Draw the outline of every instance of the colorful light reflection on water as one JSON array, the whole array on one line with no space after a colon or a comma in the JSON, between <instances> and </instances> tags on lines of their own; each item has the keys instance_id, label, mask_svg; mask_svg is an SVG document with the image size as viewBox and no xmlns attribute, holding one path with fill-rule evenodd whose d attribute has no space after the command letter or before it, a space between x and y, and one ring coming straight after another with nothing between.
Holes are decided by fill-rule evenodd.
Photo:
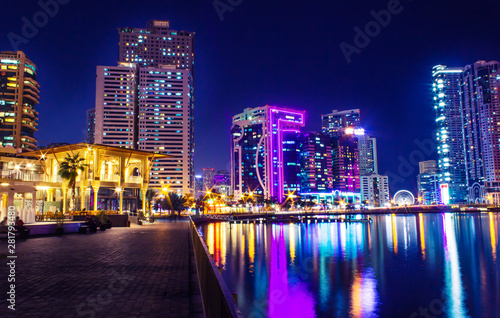
<instances>
[{"instance_id":1,"label":"colorful light reflection on water","mask_svg":"<svg viewBox=\"0 0 500 318\"><path fill-rule=\"evenodd\" d=\"M483 214L442 214L384 215L372 216L373 223L302 223L244 224L212 223L199 227L218 266L223 268L223 276L230 289L238 292L239 305L245 317L424 317L428 314L437 317L500 317L500 265L497 261L499 215L495 213Z\"/></svg>"}]
</instances>

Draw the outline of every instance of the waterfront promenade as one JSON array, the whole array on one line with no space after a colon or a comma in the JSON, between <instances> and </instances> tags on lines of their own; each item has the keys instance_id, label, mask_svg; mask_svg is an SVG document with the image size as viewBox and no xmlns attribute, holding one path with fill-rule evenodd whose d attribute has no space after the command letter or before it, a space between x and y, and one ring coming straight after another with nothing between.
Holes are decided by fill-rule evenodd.
<instances>
[{"instance_id":1,"label":"waterfront promenade","mask_svg":"<svg viewBox=\"0 0 500 318\"><path fill-rule=\"evenodd\" d=\"M58 236L32 238L25 240L16 239L16 310L14 315L7 308L6 298L2 296L0 312L0 317L203 317L203 312L192 248L189 236L189 222L184 221L158 221L152 224L127 228L115 228L94 234L73 234ZM3 296L7 291L7 260L3 259L0 271L3 278L0 285ZM7 240L0 240L2 248L1 253L5 254Z\"/></svg>"}]
</instances>

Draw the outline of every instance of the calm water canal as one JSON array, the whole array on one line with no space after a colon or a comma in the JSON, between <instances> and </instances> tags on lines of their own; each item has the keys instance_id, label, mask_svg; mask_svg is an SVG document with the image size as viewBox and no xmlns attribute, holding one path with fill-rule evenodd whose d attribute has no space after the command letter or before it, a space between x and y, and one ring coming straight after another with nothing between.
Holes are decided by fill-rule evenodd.
<instances>
[{"instance_id":1,"label":"calm water canal","mask_svg":"<svg viewBox=\"0 0 500 318\"><path fill-rule=\"evenodd\" d=\"M373 223L351 223L241 224L215 223L203 225L200 229L218 266L223 268L222 274L230 289L238 292L240 308L245 317L477 317L500 317L500 263L497 258L499 246L499 215L494 213L456 214L445 213L441 214L382 215L371 216Z\"/></svg>"}]
</instances>

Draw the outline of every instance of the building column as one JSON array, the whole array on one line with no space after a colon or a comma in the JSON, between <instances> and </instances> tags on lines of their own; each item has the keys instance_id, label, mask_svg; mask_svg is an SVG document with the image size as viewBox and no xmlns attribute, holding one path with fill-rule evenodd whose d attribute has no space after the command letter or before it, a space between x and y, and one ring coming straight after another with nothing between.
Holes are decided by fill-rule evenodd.
<instances>
[{"instance_id":1,"label":"building column","mask_svg":"<svg viewBox=\"0 0 500 318\"><path fill-rule=\"evenodd\" d=\"M67 204L68 188L62 188L63 196L62 206L62 210L63 214L66 214L67 212Z\"/></svg>"},{"instance_id":2,"label":"building column","mask_svg":"<svg viewBox=\"0 0 500 318\"><path fill-rule=\"evenodd\" d=\"M55 189L53 188L51 188L47 190L47 201L51 201L50 202L54 201L54 197Z\"/></svg>"},{"instance_id":3,"label":"building column","mask_svg":"<svg viewBox=\"0 0 500 318\"><path fill-rule=\"evenodd\" d=\"M8 194L6 193L2 193L2 206L0 216L0 220L3 220L6 216L7 218L8 204L7 206Z\"/></svg>"},{"instance_id":4,"label":"building column","mask_svg":"<svg viewBox=\"0 0 500 318\"><path fill-rule=\"evenodd\" d=\"M25 207L26 193L22 193L22 203L20 213L20 219L24 221L22 222L26 222L26 214Z\"/></svg>"},{"instance_id":5,"label":"building column","mask_svg":"<svg viewBox=\"0 0 500 318\"><path fill-rule=\"evenodd\" d=\"M92 186L92 188L94 192L94 196L93 211L97 211L97 206L98 196L99 186Z\"/></svg>"},{"instance_id":6,"label":"building column","mask_svg":"<svg viewBox=\"0 0 500 318\"><path fill-rule=\"evenodd\" d=\"M121 189L120 193L119 191L119 211L121 215L123 212L123 195L124 189Z\"/></svg>"},{"instance_id":7,"label":"building column","mask_svg":"<svg viewBox=\"0 0 500 318\"><path fill-rule=\"evenodd\" d=\"M147 215L146 206L146 196L147 188L141 188L142 198L142 208L144 216L148 216L150 215Z\"/></svg>"},{"instance_id":8,"label":"building column","mask_svg":"<svg viewBox=\"0 0 500 318\"><path fill-rule=\"evenodd\" d=\"M10 190L8 190L7 197L7 211L9 206L14 206L14 200L15 192Z\"/></svg>"},{"instance_id":9,"label":"building column","mask_svg":"<svg viewBox=\"0 0 500 318\"><path fill-rule=\"evenodd\" d=\"M86 187L81 186L80 189L80 196L81 202L80 207L80 211L83 211L85 208L86 192Z\"/></svg>"},{"instance_id":10,"label":"building column","mask_svg":"<svg viewBox=\"0 0 500 318\"><path fill-rule=\"evenodd\" d=\"M32 192L32 205L31 209L27 211L28 214L26 218L27 219L27 223L35 223L36 221L36 197L37 191L35 188Z\"/></svg>"}]
</instances>

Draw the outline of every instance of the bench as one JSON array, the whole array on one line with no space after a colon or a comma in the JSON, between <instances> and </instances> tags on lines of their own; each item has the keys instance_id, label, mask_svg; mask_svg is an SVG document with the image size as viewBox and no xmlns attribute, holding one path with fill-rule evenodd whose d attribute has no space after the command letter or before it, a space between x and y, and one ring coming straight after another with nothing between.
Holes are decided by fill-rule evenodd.
<instances>
[{"instance_id":1,"label":"bench","mask_svg":"<svg viewBox=\"0 0 500 318\"><path fill-rule=\"evenodd\" d=\"M78 233L81 234L87 234L87 230L89 229L89 226L85 224L80 224L80 225Z\"/></svg>"}]
</instances>

